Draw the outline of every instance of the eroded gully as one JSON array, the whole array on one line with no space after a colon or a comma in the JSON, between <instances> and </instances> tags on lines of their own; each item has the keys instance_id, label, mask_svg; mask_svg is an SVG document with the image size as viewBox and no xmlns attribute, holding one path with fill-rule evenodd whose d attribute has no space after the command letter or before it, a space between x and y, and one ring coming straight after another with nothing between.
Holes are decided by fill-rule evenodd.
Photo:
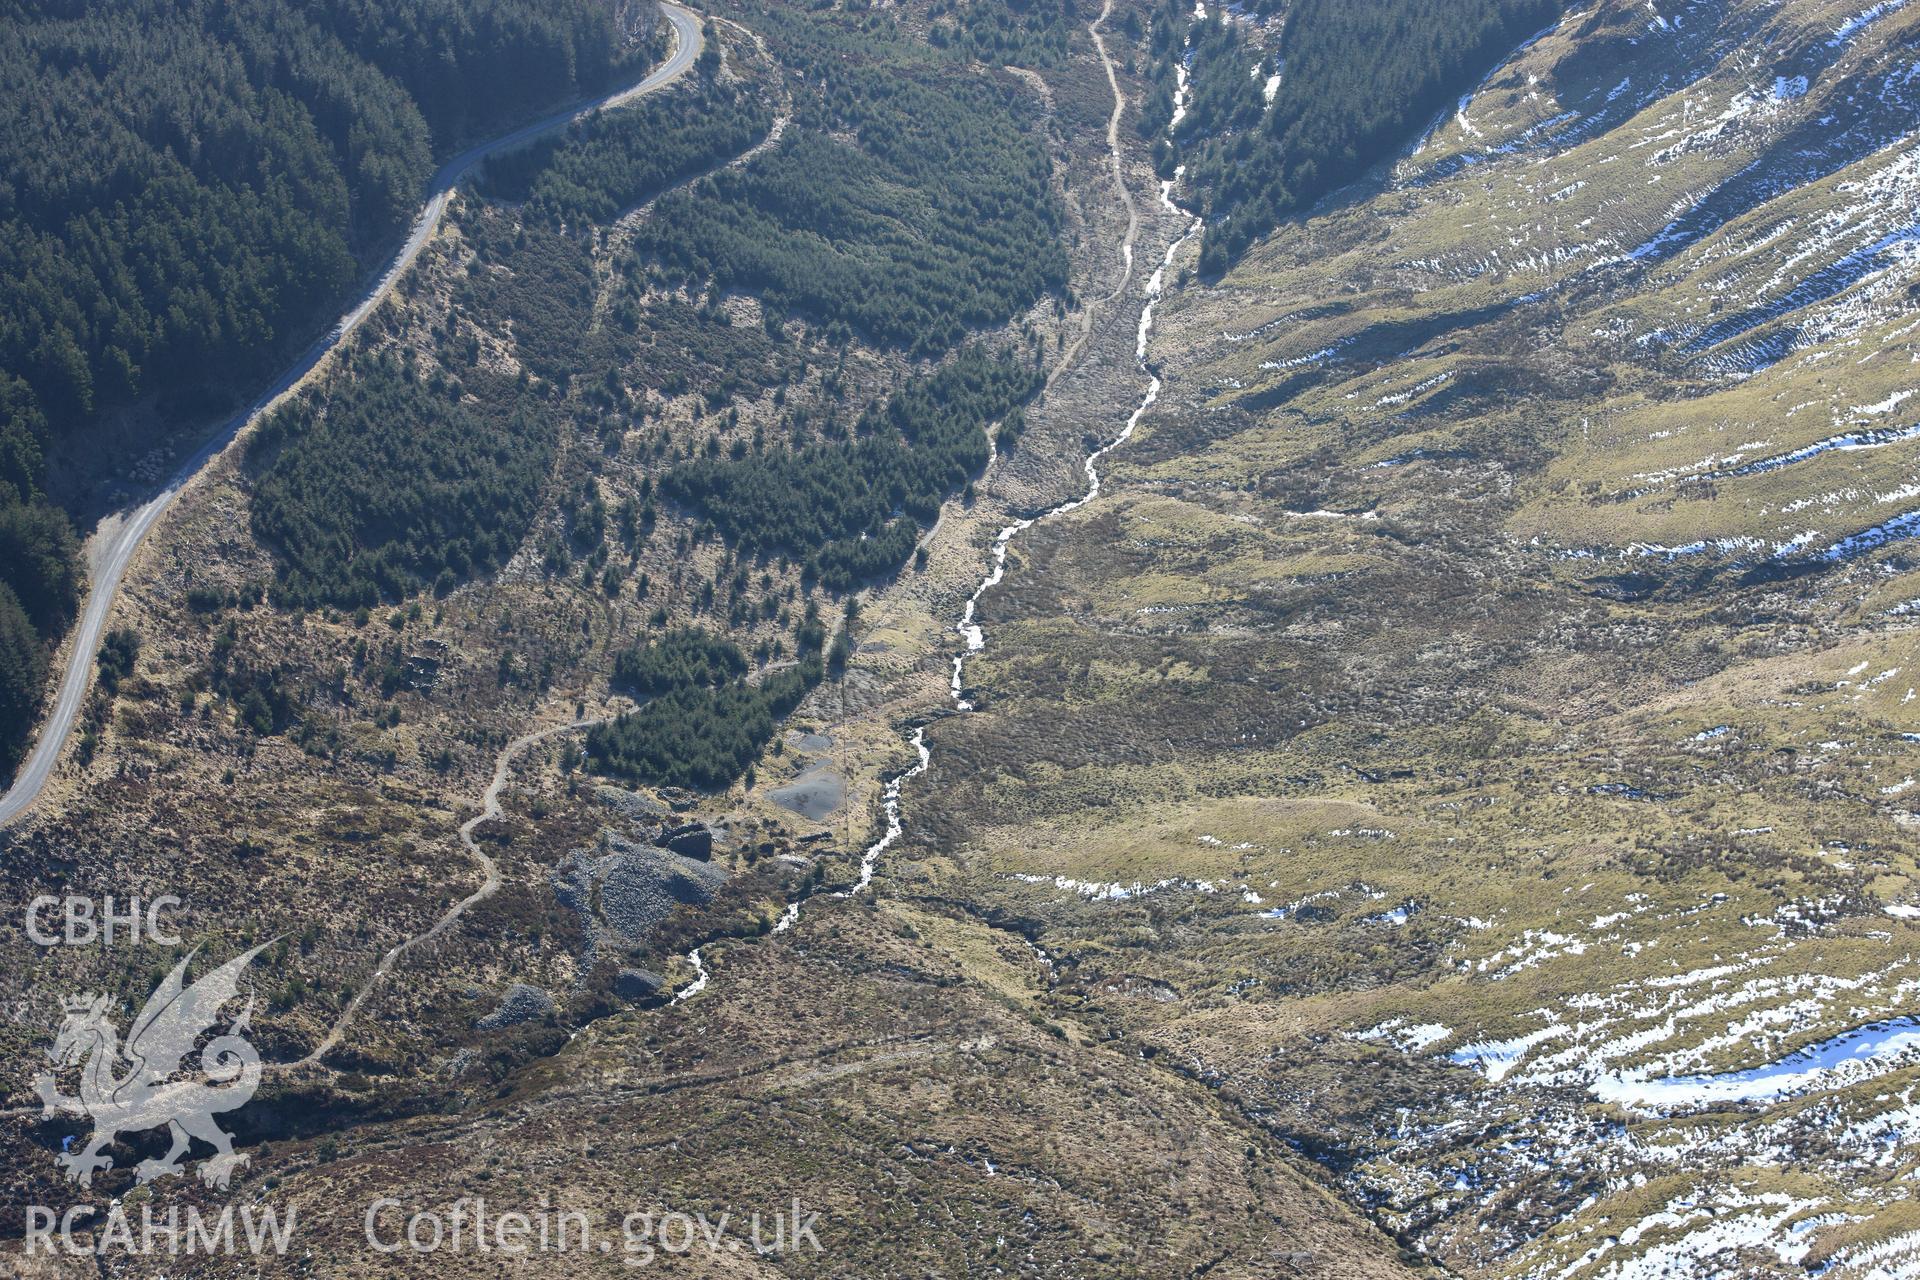
<instances>
[{"instance_id":1,"label":"eroded gully","mask_svg":"<svg viewBox=\"0 0 1920 1280\"><path fill-rule=\"evenodd\" d=\"M1148 380L1144 393L1116 436L1083 460L1088 485L1081 496L1001 528L990 543L989 568L967 600L954 628L962 640L962 650L953 657L950 694L953 714L971 713L974 707L963 695L966 661L984 649L987 635L976 617L982 596L1005 578L1007 553L1015 537L1039 523L1067 515L1095 501L1102 492L1099 463L1130 440L1146 412L1156 403L1163 384L1148 360L1154 310L1164 291L1166 274L1181 249L1202 230L1203 220L1180 208L1171 197L1178 178L1160 184L1159 199L1166 210L1189 219L1186 229L1172 241L1142 291L1143 301L1136 332L1135 364ZM864 850L857 878L850 887L830 892L833 898L850 898L870 887L884 853L904 836L901 800L903 785L927 771L933 761L924 726L916 727L908 739L918 759L912 765L888 778L883 790L884 833ZM1101 14L1088 26L1112 89L1114 102L1107 133L1114 183L1127 212L1127 228L1120 247L1122 277L1105 301L1120 297L1130 282L1140 219L1125 180L1119 133L1125 102L1100 29L1112 10L1112 0L1105 0ZM685 959L698 975L673 998L676 1005L707 987L712 976L697 949ZM774 934L787 932L797 923L811 895L792 901L773 927ZM1174 121L1183 116L1189 94L1185 65L1178 66ZM1061 363L1077 355L1081 344L1076 342Z\"/></svg>"}]
</instances>

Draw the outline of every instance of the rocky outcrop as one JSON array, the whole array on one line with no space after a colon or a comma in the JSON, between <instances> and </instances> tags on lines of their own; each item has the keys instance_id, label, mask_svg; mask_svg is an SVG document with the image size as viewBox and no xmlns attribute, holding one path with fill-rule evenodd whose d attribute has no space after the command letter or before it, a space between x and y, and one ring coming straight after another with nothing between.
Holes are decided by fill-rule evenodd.
<instances>
[{"instance_id":1,"label":"rocky outcrop","mask_svg":"<svg viewBox=\"0 0 1920 1280\"><path fill-rule=\"evenodd\" d=\"M664 984L664 980L660 975L648 970L633 968L621 968L616 976L613 987L615 993L619 998L631 1002L637 1002L649 999L656 995Z\"/></svg>"},{"instance_id":2,"label":"rocky outcrop","mask_svg":"<svg viewBox=\"0 0 1920 1280\"><path fill-rule=\"evenodd\" d=\"M494 1011L477 1020L475 1024L479 1030L497 1030L539 1020L553 1013L556 1007L552 998L543 989L522 983L511 984L501 1002Z\"/></svg>"},{"instance_id":3,"label":"rocky outcrop","mask_svg":"<svg viewBox=\"0 0 1920 1280\"><path fill-rule=\"evenodd\" d=\"M643 794L610 785L602 785L595 787L595 797L600 803L613 810L622 818L637 827L659 822L665 819L670 811L665 805Z\"/></svg>"},{"instance_id":4,"label":"rocky outcrop","mask_svg":"<svg viewBox=\"0 0 1920 1280\"><path fill-rule=\"evenodd\" d=\"M706 861L710 860L714 843L712 830L703 823L697 822L667 827L655 838L654 843L658 846L685 857Z\"/></svg>"},{"instance_id":5,"label":"rocky outcrop","mask_svg":"<svg viewBox=\"0 0 1920 1280\"><path fill-rule=\"evenodd\" d=\"M558 900L581 915L587 937L585 961L590 968L603 943L622 949L639 944L679 906L708 903L728 877L725 869L670 848L640 844L619 835L606 835L599 848L576 849L550 873ZM707 836L706 853L711 850L711 832L700 826Z\"/></svg>"}]
</instances>

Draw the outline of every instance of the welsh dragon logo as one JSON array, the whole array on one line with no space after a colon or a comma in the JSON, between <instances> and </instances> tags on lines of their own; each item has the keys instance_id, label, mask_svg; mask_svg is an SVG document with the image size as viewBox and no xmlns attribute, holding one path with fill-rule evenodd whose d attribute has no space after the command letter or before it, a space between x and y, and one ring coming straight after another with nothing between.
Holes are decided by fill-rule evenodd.
<instances>
[{"instance_id":1,"label":"welsh dragon logo","mask_svg":"<svg viewBox=\"0 0 1920 1280\"><path fill-rule=\"evenodd\" d=\"M233 1151L230 1138L212 1117L241 1107L252 1097L261 1079L261 1060L245 1037L253 1005L251 995L239 1016L200 1050L199 1072L183 1071L188 1056L203 1034L214 1027L224 1006L238 995L240 974L270 942L243 953L188 986L184 975L198 948L182 959L159 985L130 1026L124 1046L109 1015L109 996L87 995L63 998L66 1018L48 1055L58 1070L80 1064L79 1096L61 1095L52 1072L34 1079L47 1116L63 1113L91 1119L95 1128L84 1149L64 1152L56 1159L72 1182L89 1187L95 1172L113 1167L103 1149L121 1133L167 1127L172 1145L162 1158L142 1161L135 1171L140 1183L179 1172L194 1138L216 1150L199 1172L207 1185L227 1188L232 1172L250 1159Z\"/></svg>"}]
</instances>

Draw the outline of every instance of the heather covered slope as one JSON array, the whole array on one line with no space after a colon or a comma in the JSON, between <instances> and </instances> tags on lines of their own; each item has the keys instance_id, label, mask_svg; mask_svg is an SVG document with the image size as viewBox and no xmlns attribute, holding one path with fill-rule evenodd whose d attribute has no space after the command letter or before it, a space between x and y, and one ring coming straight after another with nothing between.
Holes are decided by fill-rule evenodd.
<instances>
[{"instance_id":1,"label":"heather covered slope","mask_svg":"<svg viewBox=\"0 0 1920 1280\"><path fill-rule=\"evenodd\" d=\"M1055 998L1087 1024L1144 1040L1320 1160L1384 1224L1463 1274L1601 1276L1905 1273L1916 1253L1905 1193L1916 865L1915 531L1914 226L1914 15L1898 5L1617 4L1576 12L1501 66L1373 184L1346 192L1256 246L1216 287L1190 280L1165 303L1152 348L1168 385L1136 443L1112 458L1109 499L1025 536L981 608L989 642L966 675L979 715L936 726L923 818L944 853L914 867L919 893L977 900L1020 920L1060 968Z\"/></svg>"}]
</instances>

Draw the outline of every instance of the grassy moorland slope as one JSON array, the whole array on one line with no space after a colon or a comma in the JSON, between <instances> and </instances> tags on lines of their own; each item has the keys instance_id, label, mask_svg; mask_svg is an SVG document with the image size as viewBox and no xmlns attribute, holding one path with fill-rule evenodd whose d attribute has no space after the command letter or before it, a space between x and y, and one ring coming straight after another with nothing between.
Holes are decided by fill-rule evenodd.
<instances>
[{"instance_id":1,"label":"grassy moorland slope","mask_svg":"<svg viewBox=\"0 0 1920 1280\"><path fill-rule=\"evenodd\" d=\"M1168 387L1135 445L1114 456L1111 499L1030 532L982 609L989 644L966 674L979 713L932 729L936 765L916 812L939 845L894 892L974 902L1021 927L1056 963L1055 1008L1185 1068L1320 1161L1387 1227L1463 1274L1582 1276L1864 1274L1913 1265L1911 1055L1897 1036L1911 1010L1917 881L1916 507L1914 224L1920 209L1911 64L1917 17L1897 5L1659 3L1588 6L1502 66L1375 185L1348 192L1257 245L1215 288L1191 281L1165 305L1153 346Z\"/></svg>"}]
</instances>

